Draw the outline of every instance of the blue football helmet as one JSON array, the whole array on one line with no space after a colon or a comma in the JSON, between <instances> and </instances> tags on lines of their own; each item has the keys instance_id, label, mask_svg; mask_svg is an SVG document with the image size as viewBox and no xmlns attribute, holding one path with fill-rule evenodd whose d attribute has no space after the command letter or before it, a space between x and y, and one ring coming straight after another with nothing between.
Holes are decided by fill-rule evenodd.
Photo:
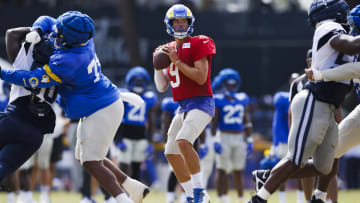
<instances>
[{"instance_id":1,"label":"blue football helmet","mask_svg":"<svg viewBox=\"0 0 360 203\"><path fill-rule=\"evenodd\" d=\"M221 81L220 81L222 85L224 94L228 96L233 97L235 93L239 89L241 82L241 78L238 72L238 71L235 70L231 68L225 68L219 72L219 76L221 79ZM229 89L226 87L230 85L233 86L235 86L235 88Z\"/></svg>"},{"instance_id":2,"label":"blue football helmet","mask_svg":"<svg viewBox=\"0 0 360 203\"><path fill-rule=\"evenodd\" d=\"M150 81L150 76L146 69L140 66L138 66L131 68L127 73L125 79L126 85L129 90L138 94L142 94L145 92L146 88Z\"/></svg>"},{"instance_id":3,"label":"blue football helmet","mask_svg":"<svg viewBox=\"0 0 360 203\"><path fill-rule=\"evenodd\" d=\"M308 12L308 20L311 25L311 26L315 27L315 25L319 22L324 21L322 20L332 19L337 20L335 21L339 23L346 24L347 22L347 17L349 9L349 7L347 3L343 0L313 0Z\"/></svg>"},{"instance_id":4,"label":"blue football helmet","mask_svg":"<svg viewBox=\"0 0 360 203\"><path fill-rule=\"evenodd\" d=\"M190 9L182 4L176 4L171 7L170 7L166 13L164 21L165 25L166 23L167 33L170 35L177 38L182 39L192 34L194 30L194 26L195 18L192 13ZM188 19L188 24L187 28L183 31L175 31L175 30L172 25L172 20L177 19L181 19L184 18Z\"/></svg>"},{"instance_id":5,"label":"blue football helmet","mask_svg":"<svg viewBox=\"0 0 360 203\"><path fill-rule=\"evenodd\" d=\"M351 30L350 33L354 36L356 36L360 34L360 5L358 5L355 7L349 12L348 21L350 25Z\"/></svg>"},{"instance_id":6,"label":"blue football helmet","mask_svg":"<svg viewBox=\"0 0 360 203\"><path fill-rule=\"evenodd\" d=\"M93 20L89 16L78 11L68 11L58 17L56 21L55 31L56 35L56 46L61 48L65 47L68 48L80 46L85 43L94 36L95 29L95 25Z\"/></svg>"}]
</instances>

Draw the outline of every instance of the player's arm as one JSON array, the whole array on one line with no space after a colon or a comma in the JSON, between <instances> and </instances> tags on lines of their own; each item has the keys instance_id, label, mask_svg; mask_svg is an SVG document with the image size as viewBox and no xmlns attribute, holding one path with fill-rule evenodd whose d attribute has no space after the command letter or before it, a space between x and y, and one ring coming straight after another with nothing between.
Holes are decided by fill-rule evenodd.
<instances>
[{"instance_id":1,"label":"player's arm","mask_svg":"<svg viewBox=\"0 0 360 203\"><path fill-rule=\"evenodd\" d=\"M167 54L171 60L174 65L187 77L194 81L198 84L201 85L205 84L207 80L208 70L208 57L206 56L194 62L194 67L192 67L185 63L181 61L177 54L176 50L174 47L166 45L162 49L164 54Z\"/></svg>"},{"instance_id":2,"label":"player's arm","mask_svg":"<svg viewBox=\"0 0 360 203\"><path fill-rule=\"evenodd\" d=\"M338 66L335 68L325 70L321 71L309 69L305 69L308 78L311 80L320 81L318 80L331 81L336 81L347 80L360 77L360 62L356 62L354 63L348 63Z\"/></svg>"},{"instance_id":3,"label":"player's arm","mask_svg":"<svg viewBox=\"0 0 360 203\"><path fill-rule=\"evenodd\" d=\"M250 113L250 108L248 104L245 108L244 119L244 129L245 135L247 138L251 136L253 126L252 125Z\"/></svg>"},{"instance_id":4,"label":"player's arm","mask_svg":"<svg viewBox=\"0 0 360 203\"><path fill-rule=\"evenodd\" d=\"M214 137L216 134L218 124L219 114L219 110L216 106L215 110L215 114L212 120L210 125L211 133Z\"/></svg>"},{"instance_id":5,"label":"player's arm","mask_svg":"<svg viewBox=\"0 0 360 203\"><path fill-rule=\"evenodd\" d=\"M154 79L155 85L158 91L161 92L165 92L168 88L170 81L166 73L165 74L166 69L160 70L156 70L155 68L154 75Z\"/></svg>"},{"instance_id":6,"label":"player's arm","mask_svg":"<svg viewBox=\"0 0 360 203\"><path fill-rule=\"evenodd\" d=\"M167 140L167 133L171 123L171 119L172 117L171 112L167 111L162 111L161 116L161 122L162 124L161 129L161 133L163 137L165 143Z\"/></svg>"},{"instance_id":7,"label":"player's arm","mask_svg":"<svg viewBox=\"0 0 360 203\"><path fill-rule=\"evenodd\" d=\"M48 16L41 16L36 19L36 20L33 24L31 29L33 30L42 31L39 34L47 32L51 32L53 27L54 24L55 26L56 20L56 19L52 17Z\"/></svg>"},{"instance_id":8,"label":"player's arm","mask_svg":"<svg viewBox=\"0 0 360 203\"><path fill-rule=\"evenodd\" d=\"M45 88L61 84L62 80L55 74L52 71L48 64L43 65L45 66L39 67L31 71L23 70L5 70L0 68L0 78L3 80L16 85L25 87L36 88Z\"/></svg>"},{"instance_id":9,"label":"player's arm","mask_svg":"<svg viewBox=\"0 0 360 203\"><path fill-rule=\"evenodd\" d=\"M19 27L15 28L9 29L6 31L5 38L5 42L7 55L9 59L10 63L13 63L15 60L19 50L20 50L22 43L23 39L24 40L27 33L30 32L30 27Z\"/></svg>"}]
</instances>

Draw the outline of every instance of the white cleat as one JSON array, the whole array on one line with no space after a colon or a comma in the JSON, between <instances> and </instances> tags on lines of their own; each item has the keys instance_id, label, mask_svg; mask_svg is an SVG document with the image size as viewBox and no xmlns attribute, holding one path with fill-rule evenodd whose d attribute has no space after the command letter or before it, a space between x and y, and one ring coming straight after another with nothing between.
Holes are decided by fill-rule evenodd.
<instances>
[{"instance_id":1,"label":"white cleat","mask_svg":"<svg viewBox=\"0 0 360 203\"><path fill-rule=\"evenodd\" d=\"M210 203L210 198L208 194L205 189L201 188L194 188L194 203Z\"/></svg>"},{"instance_id":2,"label":"white cleat","mask_svg":"<svg viewBox=\"0 0 360 203\"><path fill-rule=\"evenodd\" d=\"M127 178L123 184L122 185L129 195L131 200L135 201L133 202L136 203L141 203L142 201L150 191L148 187L142 183L136 180L129 177L127 177Z\"/></svg>"}]
</instances>

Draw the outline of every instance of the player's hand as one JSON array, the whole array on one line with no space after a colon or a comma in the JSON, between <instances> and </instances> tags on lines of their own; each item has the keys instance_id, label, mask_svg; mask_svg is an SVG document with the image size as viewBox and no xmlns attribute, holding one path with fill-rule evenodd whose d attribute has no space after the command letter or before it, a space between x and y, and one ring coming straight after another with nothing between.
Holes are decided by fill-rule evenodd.
<instances>
[{"instance_id":1,"label":"player's hand","mask_svg":"<svg viewBox=\"0 0 360 203\"><path fill-rule=\"evenodd\" d=\"M36 31L34 31L36 30L32 31L27 34L26 33L25 41L29 43L36 44L40 42L41 40L40 34Z\"/></svg>"},{"instance_id":2,"label":"player's hand","mask_svg":"<svg viewBox=\"0 0 360 203\"><path fill-rule=\"evenodd\" d=\"M217 154L222 154L223 149L221 144L218 142L214 142L214 149Z\"/></svg>"},{"instance_id":3,"label":"player's hand","mask_svg":"<svg viewBox=\"0 0 360 203\"><path fill-rule=\"evenodd\" d=\"M177 55L177 51L174 47L167 45L166 45L162 47L162 52L167 55L168 55L171 61L175 64L176 61L180 59L179 58Z\"/></svg>"},{"instance_id":4,"label":"player's hand","mask_svg":"<svg viewBox=\"0 0 360 203\"><path fill-rule=\"evenodd\" d=\"M145 151L146 151L147 157L153 156L152 155L154 151L153 146L153 144L149 144Z\"/></svg>"},{"instance_id":5,"label":"player's hand","mask_svg":"<svg viewBox=\"0 0 360 203\"><path fill-rule=\"evenodd\" d=\"M199 153L198 154L200 159L202 159L206 156L208 152L208 148L205 144L201 144L199 149Z\"/></svg>"},{"instance_id":6,"label":"player's hand","mask_svg":"<svg viewBox=\"0 0 360 203\"><path fill-rule=\"evenodd\" d=\"M305 73L308 79L314 81L314 75L312 69L305 69Z\"/></svg>"},{"instance_id":7,"label":"player's hand","mask_svg":"<svg viewBox=\"0 0 360 203\"><path fill-rule=\"evenodd\" d=\"M122 141L124 140L120 141L117 145L118 148L123 152L127 150L127 147L124 141Z\"/></svg>"}]
</instances>

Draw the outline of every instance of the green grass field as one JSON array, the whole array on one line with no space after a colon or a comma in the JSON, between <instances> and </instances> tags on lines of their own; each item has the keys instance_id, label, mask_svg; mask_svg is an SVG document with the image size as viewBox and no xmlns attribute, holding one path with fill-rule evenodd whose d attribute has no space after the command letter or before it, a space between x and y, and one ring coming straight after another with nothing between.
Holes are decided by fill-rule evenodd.
<instances>
[{"instance_id":1,"label":"green grass field","mask_svg":"<svg viewBox=\"0 0 360 203\"><path fill-rule=\"evenodd\" d=\"M80 200L80 194L76 193L55 192L51 194L52 203L78 203ZM360 203L360 190L353 190L351 191L340 191L339 196L339 203ZM146 198L143 202L146 203L165 203L165 192L157 191L152 191ZM296 195L295 191L288 191L287 196L288 203L296 203ZM212 203L218 203L215 191L209 191L211 197ZM278 203L278 197L275 193L267 203ZM6 203L6 193L0 193L0 203ZM249 199L250 195L254 191L246 191L245 198L246 202ZM97 202L99 203L103 202L103 197L99 194L96 198ZM231 193L232 202L236 202L236 196L234 192ZM39 195L37 192L34 199L39 200Z\"/></svg>"}]
</instances>

